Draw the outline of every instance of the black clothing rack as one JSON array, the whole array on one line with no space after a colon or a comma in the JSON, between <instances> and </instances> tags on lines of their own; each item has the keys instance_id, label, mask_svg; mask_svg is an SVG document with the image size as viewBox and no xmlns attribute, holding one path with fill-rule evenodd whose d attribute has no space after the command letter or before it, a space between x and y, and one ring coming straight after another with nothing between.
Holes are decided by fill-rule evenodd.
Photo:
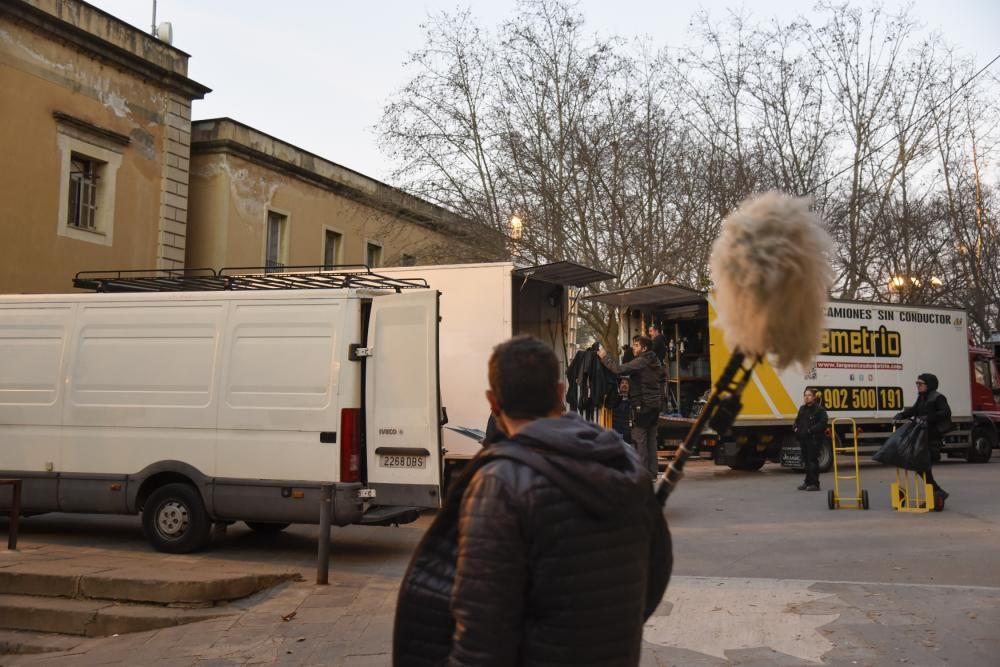
<instances>
[{"instance_id":1,"label":"black clothing rack","mask_svg":"<svg viewBox=\"0 0 1000 667\"><path fill-rule=\"evenodd\" d=\"M404 289L429 288L427 281L421 278L407 279L390 277L373 272L367 265L340 265L329 267L314 265L286 266L279 272L263 267L229 267L216 271L210 268L101 271L80 271L73 279L74 287L102 293L124 293L155 292L298 289L332 289L355 288L391 289L399 293Z\"/></svg>"}]
</instances>

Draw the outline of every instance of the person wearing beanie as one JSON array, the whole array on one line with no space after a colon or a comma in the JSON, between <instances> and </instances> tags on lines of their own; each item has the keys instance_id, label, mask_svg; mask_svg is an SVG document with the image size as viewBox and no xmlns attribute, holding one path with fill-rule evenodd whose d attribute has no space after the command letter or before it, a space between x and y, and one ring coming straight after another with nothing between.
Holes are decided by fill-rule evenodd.
<instances>
[{"instance_id":1,"label":"person wearing beanie","mask_svg":"<svg viewBox=\"0 0 1000 667\"><path fill-rule=\"evenodd\" d=\"M931 464L926 473L926 481L931 484L934 490L934 511L942 511L949 495L937 482L932 471L933 464L940 460L944 434L952 429L950 406L945 396L938 391L939 381L936 375L929 373L921 373L916 380L918 398L914 404L896 415L896 419L922 418L926 420L928 442L931 452Z\"/></svg>"}]
</instances>

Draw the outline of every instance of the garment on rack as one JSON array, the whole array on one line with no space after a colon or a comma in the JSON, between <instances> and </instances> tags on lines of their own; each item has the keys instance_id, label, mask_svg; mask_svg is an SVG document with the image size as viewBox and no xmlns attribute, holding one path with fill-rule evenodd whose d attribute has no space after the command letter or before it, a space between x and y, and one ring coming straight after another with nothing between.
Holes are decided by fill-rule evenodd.
<instances>
[{"instance_id":1,"label":"garment on rack","mask_svg":"<svg viewBox=\"0 0 1000 667\"><path fill-rule=\"evenodd\" d=\"M617 404L616 400L618 397L616 376L604 366L597 355L598 344L596 343L589 348L577 352L567 370L567 401L571 410L579 413L592 422L595 418L596 409L600 407L614 408Z\"/></svg>"}]
</instances>

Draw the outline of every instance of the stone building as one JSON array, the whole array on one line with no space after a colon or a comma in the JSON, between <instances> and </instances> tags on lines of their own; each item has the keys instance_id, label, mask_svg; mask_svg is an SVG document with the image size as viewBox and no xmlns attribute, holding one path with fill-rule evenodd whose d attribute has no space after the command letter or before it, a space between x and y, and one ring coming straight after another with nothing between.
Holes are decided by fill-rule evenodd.
<instances>
[{"instance_id":1,"label":"stone building","mask_svg":"<svg viewBox=\"0 0 1000 667\"><path fill-rule=\"evenodd\" d=\"M227 118L191 122L191 104L211 91L188 77L188 54L80 0L0 0L0 150L5 157L0 167L0 293L72 291L72 276L86 270L170 269L346 264L399 265L461 259L460 229L469 225L448 211Z\"/></svg>"},{"instance_id":2,"label":"stone building","mask_svg":"<svg viewBox=\"0 0 1000 667\"><path fill-rule=\"evenodd\" d=\"M177 268L185 265L191 101L203 98L210 89L186 77L189 55L79 0L5 0L0 3L0 148L4 156L0 171L0 293L71 291L71 277L79 270L113 268Z\"/></svg>"},{"instance_id":3,"label":"stone building","mask_svg":"<svg viewBox=\"0 0 1000 667\"><path fill-rule=\"evenodd\" d=\"M457 243L456 234L463 221L448 211L230 119L195 120L192 128L189 218L188 266L194 268L316 266L366 264L372 267L433 263L446 245Z\"/></svg>"}]
</instances>

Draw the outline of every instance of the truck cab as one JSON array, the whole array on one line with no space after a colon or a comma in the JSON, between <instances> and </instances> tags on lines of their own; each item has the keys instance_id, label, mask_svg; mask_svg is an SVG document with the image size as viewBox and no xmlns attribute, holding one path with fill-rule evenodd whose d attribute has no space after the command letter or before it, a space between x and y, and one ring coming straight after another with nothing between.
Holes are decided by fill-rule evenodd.
<instances>
[{"instance_id":1,"label":"truck cab","mask_svg":"<svg viewBox=\"0 0 1000 667\"><path fill-rule=\"evenodd\" d=\"M1000 428L1000 378L993 349L975 345L970 336L969 351L970 391L972 402L972 410L975 423L972 432L967 457L970 462L987 462L991 457L992 451L997 445Z\"/></svg>"}]
</instances>

